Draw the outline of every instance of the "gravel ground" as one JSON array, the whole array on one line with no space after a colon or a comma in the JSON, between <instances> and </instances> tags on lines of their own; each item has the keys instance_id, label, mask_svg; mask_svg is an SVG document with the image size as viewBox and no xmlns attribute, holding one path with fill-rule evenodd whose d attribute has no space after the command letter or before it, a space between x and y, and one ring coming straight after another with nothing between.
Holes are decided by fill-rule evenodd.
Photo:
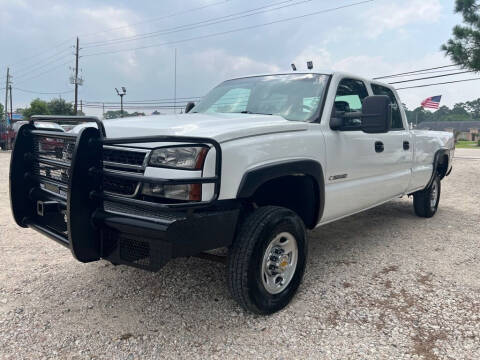
<instances>
[{"instance_id":1,"label":"gravel ground","mask_svg":"<svg viewBox=\"0 0 480 360\"><path fill-rule=\"evenodd\" d=\"M433 219L421 219L414 215L411 199L400 199L364 213L330 224L310 233L310 254L305 280L292 304L279 313L269 317L259 317L243 312L230 298L225 282L223 265L193 258L174 260L156 274L121 266L115 267L103 261L87 264L76 263L68 250L30 230L17 227L11 219L8 196L8 153L0 152L0 355L4 359L38 359L57 358L80 359L227 358L314 359L480 359L480 150L457 149L453 173L444 181L439 211Z\"/></svg>"}]
</instances>

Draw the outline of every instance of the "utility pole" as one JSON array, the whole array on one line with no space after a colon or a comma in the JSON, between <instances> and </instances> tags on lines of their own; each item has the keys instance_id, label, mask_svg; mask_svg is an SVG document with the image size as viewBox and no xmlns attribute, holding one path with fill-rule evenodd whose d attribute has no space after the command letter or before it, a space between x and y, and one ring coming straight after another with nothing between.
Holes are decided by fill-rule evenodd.
<instances>
[{"instance_id":1,"label":"utility pole","mask_svg":"<svg viewBox=\"0 0 480 360\"><path fill-rule=\"evenodd\" d=\"M102 118L105 119L105 103L102 103Z\"/></svg>"},{"instance_id":2,"label":"utility pole","mask_svg":"<svg viewBox=\"0 0 480 360\"><path fill-rule=\"evenodd\" d=\"M84 101L80 100L80 112L83 113L83 102Z\"/></svg>"},{"instance_id":3,"label":"utility pole","mask_svg":"<svg viewBox=\"0 0 480 360\"><path fill-rule=\"evenodd\" d=\"M4 119L0 119L0 139L2 138L2 134L7 132L7 124L8 104L8 93L10 86L10 76L9 69L7 66L7 73L5 91L4 115ZM8 146L8 143L4 145Z\"/></svg>"},{"instance_id":4,"label":"utility pole","mask_svg":"<svg viewBox=\"0 0 480 360\"><path fill-rule=\"evenodd\" d=\"M12 85L10 84L9 83L10 100L10 125L12 125L13 117L13 110L12 93Z\"/></svg>"},{"instance_id":5,"label":"utility pole","mask_svg":"<svg viewBox=\"0 0 480 360\"><path fill-rule=\"evenodd\" d=\"M123 96L127 95L126 94L126 88L124 87L120 88L122 89L122 94L116 87L115 89L117 93L120 97L121 103L121 116L122 118L124 114L123 107Z\"/></svg>"},{"instance_id":6,"label":"utility pole","mask_svg":"<svg viewBox=\"0 0 480 360\"><path fill-rule=\"evenodd\" d=\"M77 36L76 40L76 44L75 61L75 73L74 78L75 94L74 111L75 115L77 115L78 97L78 77L79 57L79 39Z\"/></svg>"},{"instance_id":7,"label":"utility pole","mask_svg":"<svg viewBox=\"0 0 480 360\"><path fill-rule=\"evenodd\" d=\"M176 113L176 90L177 66L177 50L175 47L174 60L174 113Z\"/></svg>"},{"instance_id":8,"label":"utility pole","mask_svg":"<svg viewBox=\"0 0 480 360\"><path fill-rule=\"evenodd\" d=\"M70 77L70 83L74 85L74 93L75 91L74 100L74 114L77 115L78 107L78 87L82 85L83 85L83 78L79 77L79 71L80 73L79 64L79 53L80 49L79 44L79 39L77 36L76 40L75 53L75 69L69 68L74 71L73 72L73 73Z\"/></svg>"},{"instance_id":9,"label":"utility pole","mask_svg":"<svg viewBox=\"0 0 480 360\"><path fill-rule=\"evenodd\" d=\"M4 113L4 119L5 125L6 127L7 119L7 112L8 94L9 89L10 77L9 68L7 67L6 85L5 88L5 94Z\"/></svg>"}]
</instances>

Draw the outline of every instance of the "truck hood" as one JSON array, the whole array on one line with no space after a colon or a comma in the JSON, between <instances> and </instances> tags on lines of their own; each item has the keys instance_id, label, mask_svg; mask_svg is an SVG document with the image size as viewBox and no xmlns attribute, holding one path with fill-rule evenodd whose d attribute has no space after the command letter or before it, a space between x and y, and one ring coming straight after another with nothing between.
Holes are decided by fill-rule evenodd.
<instances>
[{"instance_id":1,"label":"truck hood","mask_svg":"<svg viewBox=\"0 0 480 360\"><path fill-rule=\"evenodd\" d=\"M307 130L307 123L287 120L279 116L272 115L212 113L208 114L192 113L194 114L161 115L133 117L111 120L104 120L104 124L108 138L151 136L158 135L170 135L183 136L206 137L212 138L219 142L223 142L244 137L282 132L298 131ZM92 126L92 124L83 124L75 127L71 132L78 132L82 128L86 126Z\"/></svg>"}]
</instances>

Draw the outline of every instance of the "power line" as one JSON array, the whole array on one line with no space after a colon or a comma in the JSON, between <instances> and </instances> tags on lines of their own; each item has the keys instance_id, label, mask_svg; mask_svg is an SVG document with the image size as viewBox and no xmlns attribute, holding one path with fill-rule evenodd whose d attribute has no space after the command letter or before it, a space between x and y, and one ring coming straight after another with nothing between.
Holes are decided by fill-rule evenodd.
<instances>
[{"instance_id":1,"label":"power line","mask_svg":"<svg viewBox=\"0 0 480 360\"><path fill-rule=\"evenodd\" d=\"M31 90L23 89L15 87L12 88L15 89L15 90L27 93L37 94L42 95L57 95L63 94L70 93L74 91L73 89L64 91L48 92L43 92Z\"/></svg>"},{"instance_id":2,"label":"power line","mask_svg":"<svg viewBox=\"0 0 480 360\"><path fill-rule=\"evenodd\" d=\"M225 0L214 3L201 6L176 12L174 12L164 16L147 19L136 23L133 23L118 27L114 27L104 30L92 33L84 34L80 34L84 37L88 37L104 33L115 31L122 29L129 28L132 26L145 24L155 22L166 19L176 16L181 15L188 13L193 12L207 8L225 4L233 0Z\"/></svg>"},{"instance_id":3,"label":"power line","mask_svg":"<svg viewBox=\"0 0 480 360\"><path fill-rule=\"evenodd\" d=\"M132 106L141 106L162 105L166 105L173 104L176 102L173 100L168 100L170 101L148 102L129 102L125 101L124 104ZM109 106L117 106L119 101L115 102L104 102L106 101L93 102L83 101L83 104L87 105L96 106L104 106L102 105ZM191 100L193 99L191 98L184 98L186 99L182 100L177 99L177 103L186 103Z\"/></svg>"},{"instance_id":4,"label":"power line","mask_svg":"<svg viewBox=\"0 0 480 360\"><path fill-rule=\"evenodd\" d=\"M181 107L185 107L183 106L187 104L185 103L177 103L177 105L148 105L144 106L130 105L124 105L123 108L159 108L166 107L164 108ZM104 106L100 104L93 105L91 104L83 104L83 101L82 103L84 107L97 108L113 108L120 109L123 107L120 105L106 105Z\"/></svg>"},{"instance_id":5,"label":"power line","mask_svg":"<svg viewBox=\"0 0 480 360\"><path fill-rule=\"evenodd\" d=\"M376 80L386 78L395 77L399 76L404 75L421 72L424 71L433 70L457 66L459 65L453 64L449 65L441 66L429 68L418 70L407 72L390 75L387 75L373 78L373 80Z\"/></svg>"},{"instance_id":6,"label":"power line","mask_svg":"<svg viewBox=\"0 0 480 360\"><path fill-rule=\"evenodd\" d=\"M21 66L20 68L14 67L14 69L18 72L22 73L23 72L29 72L32 67L34 68L45 62L48 64L48 63L52 63L56 61L61 58L65 58L65 57L70 55L68 54L63 54L72 50L70 46L66 48L65 48L61 51L57 51L55 52L51 55L43 59L39 59L39 57L35 55L32 56L31 59L36 61L34 65L29 65ZM52 61L47 61L47 60L51 60Z\"/></svg>"},{"instance_id":7,"label":"power line","mask_svg":"<svg viewBox=\"0 0 480 360\"><path fill-rule=\"evenodd\" d=\"M281 1L259 7L219 17L209 19L197 22L164 29L156 31L127 37L123 37L102 41L91 42L86 44L85 48L89 48L115 45L121 43L147 39L160 36L161 35L196 29L221 23L240 19L281 9L303 4L314 1L315 0L303 0L290 3L294 0L285 0Z\"/></svg>"},{"instance_id":8,"label":"power line","mask_svg":"<svg viewBox=\"0 0 480 360\"><path fill-rule=\"evenodd\" d=\"M141 110L168 109L176 109L183 108L187 105L185 104L181 104L177 105L172 105L150 106L123 106L123 108L120 106L101 106L83 105L84 108L95 109L103 109L118 110L122 111L122 109L125 110Z\"/></svg>"},{"instance_id":9,"label":"power line","mask_svg":"<svg viewBox=\"0 0 480 360\"><path fill-rule=\"evenodd\" d=\"M56 66L46 71L28 78L27 79L23 79L19 82L16 83L23 83L27 81L28 80L34 79L44 75L45 74L49 73L58 68L62 66L64 66L70 63L70 61L63 63Z\"/></svg>"},{"instance_id":10,"label":"power line","mask_svg":"<svg viewBox=\"0 0 480 360\"><path fill-rule=\"evenodd\" d=\"M420 81L423 80L437 78L456 75L474 72L476 71L463 71L461 72L457 72L455 73L438 75L425 77L413 79L398 81L389 83L390 85L408 82Z\"/></svg>"},{"instance_id":11,"label":"power line","mask_svg":"<svg viewBox=\"0 0 480 360\"><path fill-rule=\"evenodd\" d=\"M233 33L241 31L254 29L263 27L279 23L296 20L321 14L335 11L376 1L377 0L365 0L345 5L334 7L300 15L277 20L265 23L250 26L242 27L226 31L208 34L189 38L180 40L161 43L155 44L132 48L122 49L117 50L94 53L84 55L84 57L88 57L101 55L118 53L126 51L133 51L145 49L154 47L158 47L167 45L187 42L189 41L203 39Z\"/></svg>"},{"instance_id":12,"label":"power line","mask_svg":"<svg viewBox=\"0 0 480 360\"><path fill-rule=\"evenodd\" d=\"M36 66L28 71L25 72L20 74L21 75L15 75L15 78L16 80L24 78L24 77L30 75L28 74L34 73L41 69L65 59L71 55L72 54L65 54L65 55L54 60L45 64L43 64L40 66Z\"/></svg>"},{"instance_id":13,"label":"power line","mask_svg":"<svg viewBox=\"0 0 480 360\"><path fill-rule=\"evenodd\" d=\"M420 71L415 73L404 75L396 75L390 77L392 78L399 78L422 75L430 74L435 73L444 73L464 70L460 68L454 68L452 69L441 70L425 71Z\"/></svg>"},{"instance_id":14,"label":"power line","mask_svg":"<svg viewBox=\"0 0 480 360\"><path fill-rule=\"evenodd\" d=\"M23 58L9 65L12 66L17 65L26 62L28 62L28 60L38 60L38 57L40 57L44 54L48 53L66 43L72 40L73 37L69 37L69 38L53 46L53 48L49 48L42 51L36 53L32 53L32 55ZM67 50L63 50L61 53Z\"/></svg>"},{"instance_id":15,"label":"power line","mask_svg":"<svg viewBox=\"0 0 480 360\"><path fill-rule=\"evenodd\" d=\"M401 90L417 88L427 87L431 86L448 84L464 82L479 80L480 80L480 78L470 78L468 79L458 80L446 82L435 83L420 85L413 86L401 88L397 88L396 91Z\"/></svg>"},{"instance_id":16,"label":"power line","mask_svg":"<svg viewBox=\"0 0 480 360\"><path fill-rule=\"evenodd\" d=\"M128 28L135 25L143 24L157 21L188 13L223 4L233 1L231 0L225 0L218 2L197 7L172 13L161 17L151 18L141 22L133 23L118 27L114 27L104 30L98 32L90 33L84 33L80 35L83 36L88 37L103 33L114 31L125 28ZM12 66L27 62L30 60L36 60L40 56L49 52L76 38L72 36L58 43L51 48L41 52L22 58L9 65ZM58 54L55 54L51 57L58 56Z\"/></svg>"},{"instance_id":17,"label":"power line","mask_svg":"<svg viewBox=\"0 0 480 360\"><path fill-rule=\"evenodd\" d=\"M141 103L149 102L151 103L172 102L173 102L174 98L163 98L159 99L139 100L132 100L124 102L127 104L136 103L134 104ZM118 102L99 101L91 100L87 100L83 102L85 103L96 104L117 104ZM175 99L180 100L187 100L198 99L203 98L200 96L194 96L190 97L178 97Z\"/></svg>"}]
</instances>

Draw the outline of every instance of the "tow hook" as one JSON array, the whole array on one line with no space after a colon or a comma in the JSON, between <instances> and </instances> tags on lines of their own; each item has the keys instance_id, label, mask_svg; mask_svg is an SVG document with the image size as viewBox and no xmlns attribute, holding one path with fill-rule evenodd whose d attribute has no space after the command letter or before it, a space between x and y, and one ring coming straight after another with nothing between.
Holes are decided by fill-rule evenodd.
<instances>
[{"instance_id":1,"label":"tow hook","mask_svg":"<svg viewBox=\"0 0 480 360\"><path fill-rule=\"evenodd\" d=\"M54 213L59 211L59 203L55 201L39 201L41 200L37 201L37 214L40 216L44 216L49 213Z\"/></svg>"}]
</instances>

